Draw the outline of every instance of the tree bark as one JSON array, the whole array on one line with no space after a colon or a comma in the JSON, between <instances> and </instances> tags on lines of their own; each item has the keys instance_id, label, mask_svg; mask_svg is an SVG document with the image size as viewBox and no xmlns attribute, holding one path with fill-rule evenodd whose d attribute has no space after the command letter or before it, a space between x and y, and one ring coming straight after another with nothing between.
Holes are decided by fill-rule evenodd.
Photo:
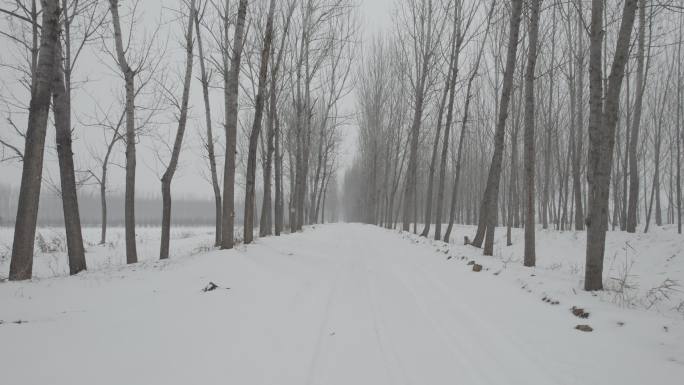
<instances>
[{"instance_id":1,"label":"tree bark","mask_svg":"<svg viewBox=\"0 0 684 385\"><path fill-rule=\"evenodd\" d=\"M682 118L681 120L682 98L682 73L681 69L682 63L681 51L683 34L682 36L682 17L680 13L678 32L677 65L677 97L676 120L675 124L676 130L676 196L676 211L678 234L682 233L681 201L682 203L681 194L681 147L682 143L681 130Z\"/></svg>"},{"instance_id":2,"label":"tree bark","mask_svg":"<svg viewBox=\"0 0 684 385\"><path fill-rule=\"evenodd\" d=\"M657 226L661 226L662 222L660 200L660 166L662 134L662 129L665 112L665 107L668 99L668 95L671 72L666 79L662 96L658 102L660 108L656 114L654 121L656 128L654 138L654 169L652 189L647 212L644 233L648 231L653 207L654 199L655 201L655 222Z\"/></svg>"},{"instance_id":3,"label":"tree bark","mask_svg":"<svg viewBox=\"0 0 684 385\"><path fill-rule=\"evenodd\" d=\"M455 14L454 18L455 42L452 51L451 65L449 69L451 74L448 80L449 94L449 99L447 107L447 112L444 136L440 162L440 169L437 190L437 206L435 216L435 229L434 240L441 240L442 216L444 201L444 191L446 180L446 170L451 128L453 120L454 111L455 87L459 71L459 64L460 52L463 39L462 35L461 26L462 20L461 15L462 9L454 10Z\"/></svg>"},{"instance_id":4,"label":"tree bark","mask_svg":"<svg viewBox=\"0 0 684 385\"><path fill-rule=\"evenodd\" d=\"M645 79L646 75L645 64L645 35L646 31L645 27L646 21L645 12L646 0L639 0L639 23L638 40L636 89L635 103L633 108L634 114L630 135L629 159L630 179L627 220L627 232L632 233L636 232L639 189L639 178L637 152L644 91L646 86Z\"/></svg>"},{"instance_id":5,"label":"tree bark","mask_svg":"<svg viewBox=\"0 0 684 385\"><path fill-rule=\"evenodd\" d=\"M461 171L463 146L465 141L466 129L468 121L470 104L472 97L472 85L478 73L481 60L487 41L491 27L491 21L497 0L492 0L486 21L486 27L484 36L481 44L479 48L477 57L469 78L466 90L465 101L458 145L456 163L454 173L454 182L452 188L449 217L449 223L443 239L445 243L449 243L450 237L455 219L457 200Z\"/></svg>"},{"instance_id":6,"label":"tree bark","mask_svg":"<svg viewBox=\"0 0 684 385\"><path fill-rule=\"evenodd\" d=\"M293 2L289 9L282 35L281 41L278 53L277 59L271 58L273 64L271 69L269 101L268 124L267 156L266 165L264 169L264 194L262 208L262 216L260 224L260 235L264 236L272 234L272 228L275 228L276 235L280 235L282 228L282 190L281 186L282 174L282 169L280 156L280 135L278 123L277 101L278 77L280 66L284 52L295 3ZM272 184L271 177L273 168L275 168L275 190L274 205L271 197L271 188Z\"/></svg>"},{"instance_id":7,"label":"tree bark","mask_svg":"<svg viewBox=\"0 0 684 385\"><path fill-rule=\"evenodd\" d=\"M584 230L584 215L582 195L581 168L581 158L584 152L583 148L584 126L584 51L583 47L584 31L584 25L582 19L582 0L577 0L578 11L577 22L577 39L578 45L577 56L577 63L575 68L577 81L577 90L576 94L577 98L576 105L577 111L576 130L573 145L573 159L572 163L573 185L573 189L575 212L574 220L575 230L580 231Z\"/></svg>"},{"instance_id":8,"label":"tree bark","mask_svg":"<svg viewBox=\"0 0 684 385\"><path fill-rule=\"evenodd\" d=\"M481 247L484 241L484 255L493 255L494 232L497 218L499 187L503 154L504 149L505 129L512 87L518 45L522 6L522 0L511 0L512 7L506 65L504 75L498 118L494 138L494 149L485 190L481 205L477 232L472 244L477 247Z\"/></svg>"},{"instance_id":9,"label":"tree bark","mask_svg":"<svg viewBox=\"0 0 684 385\"><path fill-rule=\"evenodd\" d=\"M555 115L553 110L554 102L555 72L556 29L556 7L552 6L552 19L551 46L549 71L549 92L548 101L547 126L545 132L545 137L546 141L544 151L544 160L543 165L544 173L544 177L542 189L541 210L541 220L543 229L548 229L549 221L549 217L554 214L552 209L549 213L549 205L553 203L553 198L550 198L551 168L553 162L552 157L552 131L555 125ZM533 0L530 6L531 18L533 15L535 6L533 3L537 0ZM538 35L538 25L539 21L537 19L537 30L536 34Z\"/></svg>"},{"instance_id":10,"label":"tree bark","mask_svg":"<svg viewBox=\"0 0 684 385\"><path fill-rule=\"evenodd\" d=\"M506 228L506 242L507 246L512 246L512 228L514 225L514 207L519 205L518 188L518 165L519 121L519 106L516 105L516 100L512 100L511 105L514 114L511 132L511 149L508 200L508 210ZM520 96L522 96L522 92L520 92Z\"/></svg>"},{"instance_id":11,"label":"tree bark","mask_svg":"<svg viewBox=\"0 0 684 385\"><path fill-rule=\"evenodd\" d=\"M106 167L103 167L103 175L104 179L100 183L100 190L101 212L101 235L99 244L103 246L106 242L107 226L107 210L106 187Z\"/></svg>"},{"instance_id":12,"label":"tree bark","mask_svg":"<svg viewBox=\"0 0 684 385\"><path fill-rule=\"evenodd\" d=\"M54 65L58 57L60 9L58 0L45 0L43 3L41 37L38 60L32 81L34 85L29 108L28 125L25 137L24 158L22 169L22 176L15 225L13 245L10 266L9 279L13 281L30 279L32 275L33 255L41 185L46 131L53 83Z\"/></svg>"},{"instance_id":13,"label":"tree bark","mask_svg":"<svg viewBox=\"0 0 684 385\"><path fill-rule=\"evenodd\" d=\"M432 149L432 153L429 167L428 176L424 218L424 227L421 233L421 237L427 237L429 233L432 220L433 193L434 177L438 151L441 134L444 112L447 96L451 94L451 86L452 82L451 78L453 73L452 68L454 64L454 55L455 43L451 43L451 51L449 64L445 86L440 99L437 115L437 120L435 136Z\"/></svg>"},{"instance_id":14,"label":"tree bark","mask_svg":"<svg viewBox=\"0 0 684 385\"><path fill-rule=\"evenodd\" d=\"M275 0L270 0L269 12L267 18L266 29L264 38L259 71L258 88L255 105L255 112L253 125L249 140L245 201L244 228L244 241L246 245L253 241L254 223L256 170L256 156L259 137L261 129L267 80L269 57L271 51L271 47L273 31L273 17L275 6Z\"/></svg>"},{"instance_id":15,"label":"tree bark","mask_svg":"<svg viewBox=\"0 0 684 385\"><path fill-rule=\"evenodd\" d=\"M107 192L108 170L111 156L115 145L122 137L119 133L126 114L123 110L117 124L113 129L112 139L108 143L106 152L101 164L101 174L98 176L91 172L91 173L97 181L99 185L101 209L101 232L100 245L106 244L107 224L108 211L106 194Z\"/></svg>"},{"instance_id":16,"label":"tree bark","mask_svg":"<svg viewBox=\"0 0 684 385\"><path fill-rule=\"evenodd\" d=\"M413 114L413 118L410 130L410 150L404 189L404 203L402 221L402 227L403 231L410 231L411 220L417 221L417 203L416 205L417 191L418 149L420 131L424 109L424 102L426 85L428 72L431 68L432 48L433 19L432 15L433 7L432 1L428 1L427 6L427 15L424 14L426 5L424 1L420 6L422 7L419 19L413 21L420 24L415 27L421 31L421 37L416 36L415 39L422 39L420 42L416 41L414 49L418 68L415 81L415 91L414 98L415 104Z\"/></svg>"},{"instance_id":17,"label":"tree bark","mask_svg":"<svg viewBox=\"0 0 684 385\"><path fill-rule=\"evenodd\" d=\"M275 124L274 119L276 114L277 104L276 96L277 90L275 75L272 68L269 95L269 107L267 117L267 133L266 156L263 172L263 197L260 224L260 237L264 237L271 234L273 225L272 205L272 183L273 155L275 148L274 144L275 134Z\"/></svg>"},{"instance_id":18,"label":"tree bark","mask_svg":"<svg viewBox=\"0 0 684 385\"><path fill-rule=\"evenodd\" d=\"M125 234L126 252L127 264L137 263L137 253L135 229L135 185L136 163L136 151L135 104L135 86L134 84L135 72L129 65L126 58L125 53L118 9L119 4L119 0L109 0L113 26L118 65L124 78L125 84L126 138L125 194Z\"/></svg>"},{"instance_id":19,"label":"tree bark","mask_svg":"<svg viewBox=\"0 0 684 385\"><path fill-rule=\"evenodd\" d=\"M275 186L274 219L274 231L276 236L281 235L284 221L284 196L282 187L283 179L283 156L281 152L281 135L276 107L273 118L275 126L274 136L275 136L274 154L275 168Z\"/></svg>"},{"instance_id":20,"label":"tree bark","mask_svg":"<svg viewBox=\"0 0 684 385\"><path fill-rule=\"evenodd\" d=\"M215 210L215 246L221 245L222 209L222 203L220 185L218 179L212 124L211 111L209 93L209 76L206 69L205 58L201 33L199 11L195 8L194 15L194 20L197 39L198 52L201 75L200 81L202 86L205 111L205 116L207 140L207 154L210 168L212 187L214 196Z\"/></svg>"},{"instance_id":21,"label":"tree bark","mask_svg":"<svg viewBox=\"0 0 684 385\"><path fill-rule=\"evenodd\" d=\"M52 93L56 134L57 153L60 171L61 191L70 274L73 275L87 269L81 228L72 147L70 108L69 87L65 81L65 74L63 69L61 43L58 43L57 54L55 58Z\"/></svg>"},{"instance_id":22,"label":"tree bark","mask_svg":"<svg viewBox=\"0 0 684 385\"><path fill-rule=\"evenodd\" d=\"M529 38L529 43L527 63L525 78L525 103L524 158L525 177L526 187L526 210L524 235L525 239L524 252L524 265L530 267L536 265L535 242L535 107L534 84L535 69L537 57L540 5L542 0L531 0L529 4L530 9Z\"/></svg>"},{"instance_id":23,"label":"tree bark","mask_svg":"<svg viewBox=\"0 0 684 385\"><path fill-rule=\"evenodd\" d=\"M626 0L624 4L614 57L608 82L608 87L604 101L601 64L602 52L601 45L604 33L603 17L604 5L602 0L592 0L592 9L590 31L590 94L589 145L587 178L589 186L587 206L588 210L586 223L587 227L586 262L584 288L588 291L603 289L602 277L608 214L609 189L612 166L612 161L620 91L624 74L637 4L637 0Z\"/></svg>"},{"instance_id":24,"label":"tree bark","mask_svg":"<svg viewBox=\"0 0 684 385\"><path fill-rule=\"evenodd\" d=\"M222 249L230 249L234 247L234 229L235 225L234 194L237 141L238 101L240 66L243 43L243 39L248 0L240 0L234 34L232 54L230 58L230 70L226 73L224 82L225 104L226 153L224 167L224 187L221 246ZM224 26L224 36L227 50L229 24L227 19ZM224 62L227 71L228 65L228 52L224 52L225 57Z\"/></svg>"},{"instance_id":25,"label":"tree bark","mask_svg":"<svg viewBox=\"0 0 684 385\"><path fill-rule=\"evenodd\" d=\"M179 107L179 117L178 126L172 151L170 160L167 168L161 179L162 203L162 220L160 254L160 259L167 259L169 255L172 198L171 200L171 185L173 177L176 171L186 127L188 112L188 108L193 67L193 22L195 18L195 0L190 0L188 21L185 44L186 54L186 62L181 103Z\"/></svg>"}]
</instances>

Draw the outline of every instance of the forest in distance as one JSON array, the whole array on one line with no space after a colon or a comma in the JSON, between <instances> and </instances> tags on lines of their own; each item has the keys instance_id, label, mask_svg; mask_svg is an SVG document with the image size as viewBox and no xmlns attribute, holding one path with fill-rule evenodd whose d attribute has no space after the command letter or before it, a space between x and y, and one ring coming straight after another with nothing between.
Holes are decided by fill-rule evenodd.
<instances>
[{"instance_id":1,"label":"forest in distance","mask_svg":"<svg viewBox=\"0 0 684 385\"><path fill-rule=\"evenodd\" d=\"M235 227L241 226L245 245L258 237L301 231L303 226L340 218L408 231L449 241L454 224L477 224L477 231L465 241L492 256L496 226L505 226L511 244L511 228L522 227L525 233L525 266L534 266L536 228L586 231L585 290L602 290L606 231L646 232L653 226L676 223L681 233L682 5L677 1L528 0L524 1L410 0L394 2L386 31L371 34L363 29L358 4L351 0L229 1L185 0L163 5L166 16L152 23L142 15L148 6L139 1L6 1L2 3L3 38L11 48L3 59L4 126L1 136L3 162L21 170L9 280L29 279L42 193L60 197L72 274L86 269L78 198L84 189L99 194L103 244L106 238L112 182L123 191L123 206L115 206L125 228L127 262L136 263L136 185L152 183L137 176L141 162L156 173L160 193L161 259L168 258L173 213L172 182L185 157L206 180L204 189L212 198L216 245L228 250L236 244ZM93 68L109 77L114 97L100 99L88 88ZM357 132L351 159L344 158L342 146L352 127ZM58 166L43 166L54 157Z\"/></svg>"},{"instance_id":2,"label":"forest in distance","mask_svg":"<svg viewBox=\"0 0 684 385\"><path fill-rule=\"evenodd\" d=\"M215 204L211 200L200 196L175 196L172 224L180 226L210 226L214 225ZM64 221L62 203L59 194L49 190L41 198L37 223L38 228L45 227L63 227ZM102 227L101 196L96 192L83 188L78 191L78 199L82 225L90 227ZM143 226L158 226L161 222L161 214L162 202L158 194L151 193L136 195L136 209L138 213L136 223ZM7 186L0 185L0 226L13 227L15 219L18 190ZM107 205L108 209L107 226L124 226L124 196L122 192L113 190L107 193ZM329 220L333 222L338 221L339 212L336 208L336 190L328 199ZM243 202L239 199L236 203L236 220L239 225L243 223L242 212ZM262 200L262 192L257 190L257 199Z\"/></svg>"}]
</instances>

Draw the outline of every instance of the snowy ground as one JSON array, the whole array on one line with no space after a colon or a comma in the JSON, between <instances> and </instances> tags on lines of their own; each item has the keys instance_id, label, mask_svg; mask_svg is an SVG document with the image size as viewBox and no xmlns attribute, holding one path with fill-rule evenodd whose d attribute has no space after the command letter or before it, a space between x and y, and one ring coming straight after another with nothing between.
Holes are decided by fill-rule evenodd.
<instances>
[{"instance_id":1,"label":"snowy ground","mask_svg":"<svg viewBox=\"0 0 684 385\"><path fill-rule=\"evenodd\" d=\"M64 228L38 228L36 235L37 240L35 250L33 273L33 277L42 278L60 276L68 276L69 272ZM84 227L82 232L86 249L86 262L89 270L97 270L126 265L125 248L125 239L123 227L112 227L107 230L107 244L99 245L102 230L98 227ZM170 234L171 242L171 259L208 251L214 245L214 227L173 227ZM137 227L136 232L138 260L142 262L155 261L159 258L160 237L161 231L159 227ZM0 280L8 276L14 228L10 227L0 227Z\"/></svg>"},{"instance_id":2,"label":"snowy ground","mask_svg":"<svg viewBox=\"0 0 684 385\"><path fill-rule=\"evenodd\" d=\"M112 266L74 276L0 283L0 373L7 384L208 384L212 383L281 385L326 384L475 384L674 384L684 377L684 316L672 304L683 297L676 291L648 306L649 286L668 279L684 282L684 240L663 229L648 235L609 235L609 259L629 261L628 287L619 294L616 288L596 296L580 291L583 240L578 233L538 232L538 269L520 267L520 244L511 247L497 246L495 257L481 257L481 251L467 246L449 245L375 227L349 224L317 226L299 234L257 240L256 244L234 250L188 253L165 262L146 262L132 267ZM207 233L171 245L179 246L212 241ZM587 319L576 318L569 309L576 305L591 313ZM464 235L472 236L472 228L458 227L454 239L461 243ZM473 259L484 266L483 272L474 272L468 262ZM588 333L574 329L577 324L589 324L595 331ZM220 287L203 293L202 289L211 281Z\"/></svg>"},{"instance_id":3,"label":"snowy ground","mask_svg":"<svg viewBox=\"0 0 684 385\"><path fill-rule=\"evenodd\" d=\"M647 233L628 234L620 231L608 232L604 265L604 285L606 290L597 294L604 300L622 307L650 310L678 319L684 319L684 235L677 234L675 226L659 227L655 226ZM537 267L531 272L522 266L524 243L523 229L512 229L512 246L506 246L505 228L497 228L494 257L482 257L482 250L463 246L463 237L468 236L471 240L477 231L475 226L455 226L456 235L451 240L453 253L477 260L495 270L505 271L510 270L522 284L537 292L554 296L573 295L583 287L586 239L586 232L544 230L539 227L536 234ZM444 243L427 241L437 248L444 248ZM412 237L422 243L426 240Z\"/></svg>"}]
</instances>

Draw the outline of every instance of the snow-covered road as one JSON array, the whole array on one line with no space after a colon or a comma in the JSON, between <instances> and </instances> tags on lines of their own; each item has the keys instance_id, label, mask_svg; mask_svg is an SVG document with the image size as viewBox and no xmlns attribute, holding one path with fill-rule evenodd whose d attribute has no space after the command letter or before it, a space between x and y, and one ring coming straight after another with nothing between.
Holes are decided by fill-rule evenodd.
<instances>
[{"instance_id":1,"label":"snow-covered road","mask_svg":"<svg viewBox=\"0 0 684 385\"><path fill-rule=\"evenodd\" d=\"M521 289L519 281L491 268L475 274L455 245L446 253L430 242L415 242L412 237L370 226L358 225L326 225L288 236L258 240L256 244L233 251L219 251L175 261L87 273L76 277L47 279L31 283L0 283L0 375L7 384L261 384L265 385L502 384L672 384L684 378L682 322L665 330L656 315L608 307L585 320L574 317L568 308L592 304L590 295L579 295L576 303L547 304L537 295ZM573 329L578 324L591 324L595 331L587 334ZM205 293L201 289L211 280L220 287Z\"/></svg>"}]
</instances>

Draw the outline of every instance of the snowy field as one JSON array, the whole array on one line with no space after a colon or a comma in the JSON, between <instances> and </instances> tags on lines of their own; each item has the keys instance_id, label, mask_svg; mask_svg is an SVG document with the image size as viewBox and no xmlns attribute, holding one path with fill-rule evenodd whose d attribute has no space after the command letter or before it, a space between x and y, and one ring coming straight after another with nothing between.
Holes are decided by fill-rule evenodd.
<instances>
[{"instance_id":1,"label":"snowy field","mask_svg":"<svg viewBox=\"0 0 684 385\"><path fill-rule=\"evenodd\" d=\"M69 275L64 228L39 228L36 233L36 241L33 271L33 277L42 278ZM100 227L84 227L82 232L86 249L86 262L89 270L99 270L119 266L126 265L125 248L125 239L123 227L112 227L107 230L107 243L99 246L101 231ZM182 257L210 250L214 243L214 227L172 227L170 235L171 241L170 258ZM156 261L159 257L161 231L159 227L137 227L136 232L138 260L142 262ZM0 280L8 276L14 228L9 227L0 227Z\"/></svg>"},{"instance_id":2,"label":"snowy field","mask_svg":"<svg viewBox=\"0 0 684 385\"><path fill-rule=\"evenodd\" d=\"M481 250L462 245L463 236L473 237L473 227L458 227L450 245L367 225L339 224L307 228L304 233L256 240L255 244L229 251L212 250L212 229L174 229L171 261L157 262L159 229L139 230L141 264L125 267L121 230L113 230L113 246L88 246L89 271L73 277L40 278L29 282L0 282L0 372L6 384L208 384L212 383L280 385L325 384L526 384L677 384L684 376L684 293L684 239L671 229L656 229L650 234L609 233L606 266L606 291L596 295L582 291L584 243L583 233L539 231L537 237L538 268L521 267L522 232L514 231L514 246L505 247L505 230L499 228L494 257L481 257ZM64 275L63 253L48 253L36 257L40 276ZM88 243L98 241L98 231L85 230ZM589 318L575 317L570 308L582 307ZM576 325L589 325L593 332L576 331ZM473 272L472 260L483 267L482 272ZM0 274L6 275L8 262L5 256ZM211 281L219 288L203 292Z\"/></svg>"}]
</instances>

